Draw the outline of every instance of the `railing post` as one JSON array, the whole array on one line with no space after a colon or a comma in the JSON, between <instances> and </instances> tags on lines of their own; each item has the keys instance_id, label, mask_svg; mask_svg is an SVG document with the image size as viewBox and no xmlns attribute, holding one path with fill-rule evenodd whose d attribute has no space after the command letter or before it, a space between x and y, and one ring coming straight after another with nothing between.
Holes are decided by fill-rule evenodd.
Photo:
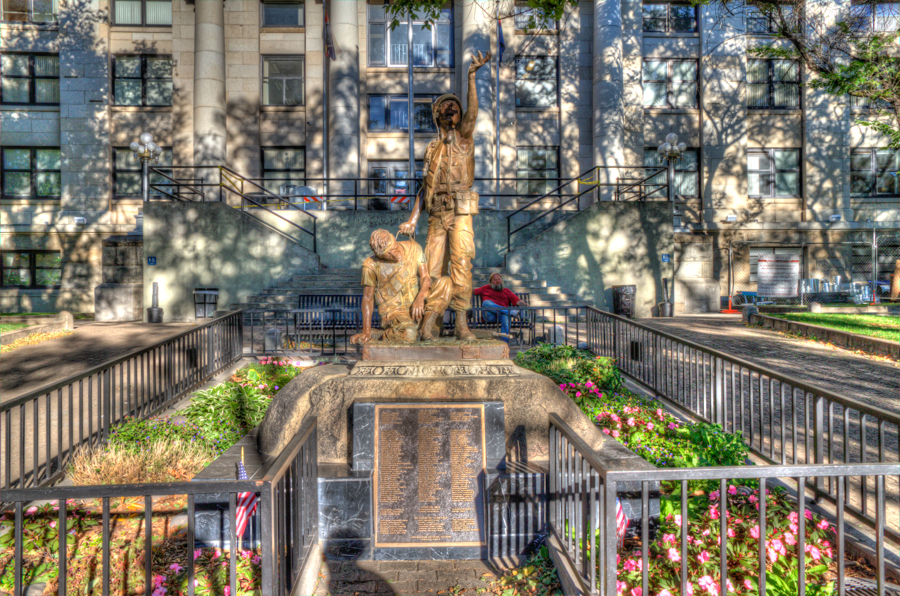
<instances>
[{"instance_id":1,"label":"railing post","mask_svg":"<svg viewBox=\"0 0 900 596\"><path fill-rule=\"evenodd\" d=\"M276 589L275 580L276 555L273 507L274 502L271 482L264 482L261 487L260 498L260 533L261 555L261 594L279 594L282 592Z\"/></svg>"},{"instance_id":2,"label":"railing post","mask_svg":"<svg viewBox=\"0 0 900 596\"><path fill-rule=\"evenodd\" d=\"M815 464L825 464L825 399L819 395L815 395L814 400L814 438ZM863 451L866 447L865 426L861 423L861 432L860 441ZM816 487L822 489L822 479L817 476L816 481Z\"/></svg>"},{"instance_id":3,"label":"railing post","mask_svg":"<svg viewBox=\"0 0 900 596\"><path fill-rule=\"evenodd\" d=\"M103 420L101 425L102 431L103 444L107 444L110 434L111 400L111 386L110 369L106 368L103 373L102 406L103 416Z\"/></svg>"},{"instance_id":4,"label":"railing post","mask_svg":"<svg viewBox=\"0 0 900 596\"><path fill-rule=\"evenodd\" d=\"M215 325L209 325L207 328L207 360L208 358L207 367L207 376L210 377L213 375L215 368L215 349L214 345L215 335Z\"/></svg>"},{"instance_id":5,"label":"railing post","mask_svg":"<svg viewBox=\"0 0 900 596\"><path fill-rule=\"evenodd\" d=\"M605 521L601 524L602 530L601 543L604 547L604 552L601 553L602 561L602 574L600 594L610 595L618 593L616 588L617 576L617 570L616 557L617 553L616 510L616 482L607 477L605 481L604 499L605 503Z\"/></svg>"},{"instance_id":6,"label":"railing post","mask_svg":"<svg viewBox=\"0 0 900 596\"><path fill-rule=\"evenodd\" d=\"M715 423L721 425L724 430L725 426L724 388L724 363L720 358L713 356L715 371L715 395L714 408L715 406L714 419Z\"/></svg>"}]
</instances>

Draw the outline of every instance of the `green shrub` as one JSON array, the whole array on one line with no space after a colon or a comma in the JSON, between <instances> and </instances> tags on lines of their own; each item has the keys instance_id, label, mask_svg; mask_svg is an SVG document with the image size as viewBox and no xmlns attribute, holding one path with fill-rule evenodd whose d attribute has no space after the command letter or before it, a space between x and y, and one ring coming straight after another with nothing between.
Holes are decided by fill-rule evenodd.
<instances>
[{"instance_id":1,"label":"green shrub","mask_svg":"<svg viewBox=\"0 0 900 596\"><path fill-rule=\"evenodd\" d=\"M238 428L227 421L221 421L213 429L205 429L191 422L175 422L167 417L148 419L137 419L128 417L125 422L113 428L110 434L109 443L131 453L138 453L161 441L194 443L198 442L218 455L224 452L242 436Z\"/></svg>"},{"instance_id":2,"label":"green shrub","mask_svg":"<svg viewBox=\"0 0 900 596\"><path fill-rule=\"evenodd\" d=\"M615 391L622 387L623 381L614 359L596 356L585 350L581 350L569 345L556 346L549 344L541 344L516 355L515 364L549 377L559 384L592 382L604 390Z\"/></svg>"}]
</instances>

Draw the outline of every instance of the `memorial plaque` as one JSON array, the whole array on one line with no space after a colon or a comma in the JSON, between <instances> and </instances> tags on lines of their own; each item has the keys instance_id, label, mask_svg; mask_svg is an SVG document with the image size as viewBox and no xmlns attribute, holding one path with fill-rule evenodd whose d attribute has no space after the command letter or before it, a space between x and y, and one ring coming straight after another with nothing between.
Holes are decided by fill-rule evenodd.
<instances>
[{"instance_id":1,"label":"memorial plaque","mask_svg":"<svg viewBox=\"0 0 900 596\"><path fill-rule=\"evenodd\" d=\"M481 546L484 527L480 484L486 466L484 404L377 404L375 408L374 499L375 547Z\"/></svg>"},{"instance_id":2,"label":"memorial plaque","mask_svg":"<svg viewBox=\"0 0 900 596\"><path fill-rule=\"evenodd\" d=\"M758 260L757 292L760 297L797 297L799 293L800 269L800 257L793 255L761 255Z\"/></svg>"}]
</instances>

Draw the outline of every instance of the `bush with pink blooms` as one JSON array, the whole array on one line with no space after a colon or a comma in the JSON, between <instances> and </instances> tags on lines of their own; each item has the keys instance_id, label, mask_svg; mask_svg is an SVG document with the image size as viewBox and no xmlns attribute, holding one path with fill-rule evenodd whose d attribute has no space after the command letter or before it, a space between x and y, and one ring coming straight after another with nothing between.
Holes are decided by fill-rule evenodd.
<instances>
[{"instance_id":1,"label":"bush with pink blooms","mask_svg":"<svg viewBox=\"0 0 900 596\"><path fill-rule=\"evenodd\" d=\"M681 561L687 559L687 596L716 595L720 594L720 529L723 502L719 491L712 491L709 495L692 498L687 527L687 551L682 551L683 518L675 511L680 511L680 498L663 499L661 520L656 539L649 546L648 576L652 594L656 596L681 596ZM765 536L766 596L795 596L799 591L797 583L800 550L804 551L806 574L806 593L812 596L831 596L835 587L828 577L835 553L836 536L828 521L805 510L805 532L801 540L798 513L781 488L766 494ZM759 491L729 484L725 505L727 566L726 586L728 594L759 595ZM631 595L642 583L642 563L640 549L620 549L618 572L618 594Z\"/></svg>"}]
</instances>

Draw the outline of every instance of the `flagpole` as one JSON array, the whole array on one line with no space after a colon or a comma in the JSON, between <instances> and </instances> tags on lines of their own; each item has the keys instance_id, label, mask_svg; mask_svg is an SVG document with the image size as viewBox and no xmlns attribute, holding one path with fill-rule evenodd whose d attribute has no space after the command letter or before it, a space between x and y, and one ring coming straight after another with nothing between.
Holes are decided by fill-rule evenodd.
<instances>
[{"instance_id":1,"label":"flagpole","mask_svg":"<svg viewBox=\"0 0 900 596\"><path fill-rule=\"evenodd\" d=\"M329 67L330 58L328 49L325 44L326 40L323 39L323 76L323 147L323 184L322 195L326 197L328 193L329 171L329 165L328 150L329 144L328 105ZM328 28L328 19L327 10L323 4L325 28Z\"/></svg>"},{"instance_id":2,"label":"flagpole","mask_svg":"<svg viewBox=\"0 0 900 596\"><path fill-rule=\"evenodd\" d=\"M408 48L407 52L408 74L408 126L409 148L409 168L406 193L409 195L413 190L415 175L415 158L414 135L414 91L413 58L413 26L412 9L408 14L408 33L407 38ZM407 201L411 209L412 201Z\"/></svg>"},{"instance_id":3,"label":"flagpole","mask_svg":"<svg viewBox=\"0 0 900 596\"><path fill-rule=\"evenodd\" d=\"M500 155L500 67L502 56L500 33L502 25L499 17L497 23L498 28L497 51L496 86L495 99L495 115L496 119L495 130L496 141L495 154L495 166L494 170L495 184L494 209L500 209L499 199Z\"/></svg>"}]
</instances>

